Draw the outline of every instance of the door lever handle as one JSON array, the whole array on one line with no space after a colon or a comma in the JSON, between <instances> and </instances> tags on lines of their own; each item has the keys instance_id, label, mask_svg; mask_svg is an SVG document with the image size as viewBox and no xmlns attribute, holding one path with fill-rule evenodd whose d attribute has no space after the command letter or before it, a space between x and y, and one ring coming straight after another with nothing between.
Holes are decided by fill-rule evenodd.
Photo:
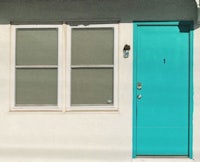
<instances>
[{"instance_id":1,"label":"door lever handle","mask_svg":"<svg viewBox=\"0 0 200 162\"><path fill-rule=\"evenodd\" d=\"M142 97L141 93L140 95L139 93L137 96L137 99L141 99Z\"/></svg>"}]
</instances>

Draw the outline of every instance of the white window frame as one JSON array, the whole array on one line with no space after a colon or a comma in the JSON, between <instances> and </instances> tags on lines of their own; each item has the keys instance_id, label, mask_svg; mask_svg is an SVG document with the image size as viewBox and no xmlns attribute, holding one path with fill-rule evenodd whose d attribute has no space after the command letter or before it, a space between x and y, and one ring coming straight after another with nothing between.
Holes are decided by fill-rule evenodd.
<instances>
[{"instance_id":1,"label":"white window frame","mask_svg":"<svg viewBox=\"0 0 200 162\"><path fill-rule=\"evenodd\" d=\"M111 111L115 110L114 111L118 110L118 24L102 24L98 25L94 24L96 25L92 25L84 26L83 25L77 26L71 26L67 25L67 29L66 36L67 39L66 44L66 67L67 65L66 74L66 90L67 88L66 95L66 111ZM98 29L105 28L110 28L114 29L114 65L112 66L114 71L113 84L113 97L114 101L113 105L101 105L97 106L91 105L84 105L72 106L71 103L71 59L71 34L73 29L84 29L93 28L100 28ZM88 67L92 67L90 66L88 65ZM107 66L110 67L110 65Z\"/></svg>"},{"instance_id":2,"label":"white window frame","mask_svg":"<svg viewBox=\"0 0 200 162\"><path fill-rule=\"evenodd\" d=\"M62 99L61 90L63 85L62 84L62 60L62 56L63 48L62 50L63 40L63 29L62 25L13 25L11 28L11 61L10 59L12 69L11 70L11 74L10 78L11 84L11 104L10 111L17 111L15 110L24 111L44 111L48 110L55 111L62 111ZM52 28L58 29L58 65L56 66L52 65L48 66L42 65L32 66L35 68L49 68L47 67L57 68L58 72L58 77L57 100L57 104L56 106L52 105L35 105L37 104L29 105L22 105L16 106L15 101L16 93L15 95L16 84L15 86L16 80L16 68L28 68L25 66L20 66L16 67L16 33L17 29L54 29ZM31 67L30 65L29 68Z\"/></svg>"},{"instance_id":3,"label":"white window frame","mask_svg":"<svg viewBox=\"0 0 200 162\"><path fill-rule=\"evenodd\" d=\"M11 64L10 75L10 100L11 98L10 105L10 111L33 111L39 112L37 111L64 112L77 111L81 112L96 111L114 111L118 110L118 44L118 24L91 25L87 26L72 26L64 24L59 25L11 25L11 47L10 66ZM73 28L114 28L114 65L107 65L113 68L114 72L113 83L113 97L114 101L113 105L101 105L99 106L89 105L71 106L71 48L71 32ZM58 70L58 90L57 94L58 102L56 106L52 105L41 105L15 106L15 86L16 80L15 76L16 64L16 30L19 29L47 29L58 28L58 66L56 66ZM44 65L38 65L38 68L45 67ZM21 66L19 67L23 68L25 67Z\"/></svg>"}]
</instances>

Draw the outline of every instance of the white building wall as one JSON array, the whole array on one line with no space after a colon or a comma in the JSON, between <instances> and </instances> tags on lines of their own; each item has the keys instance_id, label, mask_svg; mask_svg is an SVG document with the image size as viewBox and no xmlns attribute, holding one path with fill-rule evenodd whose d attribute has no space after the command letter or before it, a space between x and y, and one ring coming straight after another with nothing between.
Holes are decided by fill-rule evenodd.
<instances>
[{"instance_id":1,"label":"white building wall","mask_svg":"<svg viewBox=\"0 0 200 162\"><path fill-rule=\"evenodd\" d=\"M200 162L200 28L198 28L194 30L194 112L193 129L194 127L193 137L194 155L194 159L199 162Z\"/></svg>"},{"instance_id":2,"label":"white building wall","mask_svg":"<svg viewBox=\"0 0 200 162\"><path fill-rule=\"evenodd\" d=\"M10 52L11 37L10 33L10 25L0 25L0 110L0 162L132 162L155 162L173 162L171 161L179 162L193 161L187 158L164 158L160 159L144 158L131 159L132 155L132 64L133 24L119 24L119 86L119 111L115 112L29 112L9 112L10 104L10 61L11 57ZM200 102L200 44L200 29L196 29L194 33L194 86L195 90L194 95L194 152L194 162L200 162L200 108L199 110ZM125 44L130 44L131 46L130 57L126 59L123 56L122 49Z\"/></svg>"},{"instance_id":3,"label":"white building wall","mask_svg":"<svg viewBox=\"0 0 200 162\"><path fill-rule=\"evenodd\" d=\"M119 101L119 111L115 112L32 112L9 112L10 104L10 61L11 57L10 52L11 37L10 32L11 29L9 25L0 25L0 108L0 162L65 162L88 162L92 161L111 162L123 162L131 160L132 148L132 76L132 53L128 59L124 59L122 51L124 44L128 44L132 45L132 24L120 24L119 29Z\"/></svg>"}]
</instances>

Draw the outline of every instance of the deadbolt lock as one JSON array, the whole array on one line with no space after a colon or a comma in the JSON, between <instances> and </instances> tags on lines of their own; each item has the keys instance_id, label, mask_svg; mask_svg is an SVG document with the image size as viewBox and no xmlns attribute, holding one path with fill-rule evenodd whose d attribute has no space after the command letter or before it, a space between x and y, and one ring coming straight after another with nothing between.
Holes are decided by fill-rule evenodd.
<instances>
[{"instance_id":1,"label":"deadbolt lock","mask_svg":"<svg viewBox=\"0 0 200 162\"><path fill-rule=\"evenodd\" d=\"M142 84L143 83L139 82L137 84L137 89L140 90L142 89Z\"/></svg>"}]
</instances>

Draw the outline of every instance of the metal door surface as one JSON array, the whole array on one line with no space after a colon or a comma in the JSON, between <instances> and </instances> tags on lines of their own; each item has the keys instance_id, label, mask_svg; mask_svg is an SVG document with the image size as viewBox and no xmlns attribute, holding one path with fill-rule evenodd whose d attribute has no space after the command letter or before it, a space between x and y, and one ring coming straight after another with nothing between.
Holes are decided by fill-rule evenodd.
<instances>
[{"instance_id":1,"label":"metal door surface","mask_svg":"<svg viewBox=\"0 0 200 162\"><path fill-rule=\"evenodd\" d=\"M189 26L185 25L172 25L157 24L153 25L143 25L137 26L137 37L137 43L133 44L137 46L136 57L136 67L136 77L135 84L136 94L134 100L136 103L136 155L141 156L151 155L166 156L187 156L189 148L189 56L190 52L189 45Z\"/></svg>"}]
</instances>

